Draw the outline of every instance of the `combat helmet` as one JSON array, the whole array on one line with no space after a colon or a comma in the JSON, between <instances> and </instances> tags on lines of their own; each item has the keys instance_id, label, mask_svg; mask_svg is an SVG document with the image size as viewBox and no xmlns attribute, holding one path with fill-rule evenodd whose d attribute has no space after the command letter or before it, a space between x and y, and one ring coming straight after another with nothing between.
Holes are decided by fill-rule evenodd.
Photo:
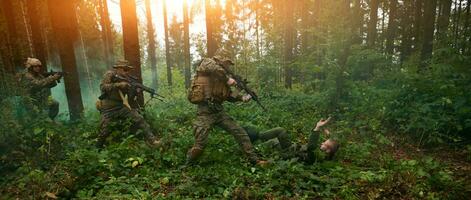
<instances>
[{"instance_id":1,"label":"combat helmet","mask_svg":"<svg viewBox=\"0 0 471 200\"><path fill-rule=\"evenodd\" d=\"M130 65L129 61L125 60L120 60L116 62L113 66L113 68L121 68L130 70L135 68L134 67Z\"/></svg>"},{"instance_id":2,"label":"combat helmet","mask_svg":"<svg viewBox=\"0 0 471 200\"><path fill-rule=\"evenodd\" d=\"M35 58L32 58L28 57L25 63L26 70L27 69L29 69L33 66L42 66L42 64L39 59Z\"/></svg>"},{"instance_id":3,"label":"combat helmet","mask_svg":"<svg viewBox=\"0 0 471 200\"><path fill-rule=\"evenodd\" d=\"M234 65L234 63L231 59L231 53L223 48L219 48L215 53L216 54L212 57L215 59L221 62L228 62L233 65Z\"/></svg>"}]
</instances>

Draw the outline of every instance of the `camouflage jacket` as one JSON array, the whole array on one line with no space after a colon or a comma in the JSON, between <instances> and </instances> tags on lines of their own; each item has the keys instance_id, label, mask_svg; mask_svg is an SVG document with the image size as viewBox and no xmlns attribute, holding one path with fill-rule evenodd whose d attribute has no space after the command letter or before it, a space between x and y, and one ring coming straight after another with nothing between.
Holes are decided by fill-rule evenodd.
<instances>
[{"instance_id":1,"label":"camouflage jacket","mask_svg":"<svg viewBox=\"0 0 471 200\"><path fill-rule=\"evenodd\" d=\"M230 87L226 84L229 78L224 69L213 59L209 58L205 58L201 63L196 69L196 74L195 79L205 76L205 77L209 77L208 88L204 89L210 94L207 96L211 96L214 102L211 103L221 104L223 101L236 102L242 100L242 96L239 91L232 91ZM198 81L194 81L194 83L198 83Z\"/></svg>"},{"instance_id":2,"label":"camouflage jacket","mask_svg":"<svg viewBox=\"0 0 471 200\"><path fill-rule=\"evenodd\" d=\"M129 96L130 92L130 88L126 90L120 89L119 89L117 84L121 82L114 79L116 78L114 78L117 74L117 73L113 68L112 70L108 70L104 75L100 85L100 89L102 94L104 94L104 99L102 99L102 103L103 109L109 109L123 106L123 100L118 92L121 91L123 95L126 95L131 106L132 108L135 103L135 96Z\"/></svg>"},{"instance_id":3,"label":"camouflage jacket","mask_svg":"<svg viewBox=\"0 0 471 200\"><path fill-rule=\"evenodd\" d=\"M57 85L56 81L52 76L46 77L39 73L31 72L28 71L23 75L22 82L28 92L30 96L36 104L43 104L47 103L48 98L51 94L50 89L51 88Z\"/></svg>"}]
</instances>

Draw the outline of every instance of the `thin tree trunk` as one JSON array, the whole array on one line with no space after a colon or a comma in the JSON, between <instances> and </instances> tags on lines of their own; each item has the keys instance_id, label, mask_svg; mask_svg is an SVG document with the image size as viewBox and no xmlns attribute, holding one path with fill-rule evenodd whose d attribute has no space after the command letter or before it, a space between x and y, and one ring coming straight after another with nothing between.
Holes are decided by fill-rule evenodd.
<instances>
[{"instance_id":1,"label":"thin tree trunk","mask_svg":"<svg viewBox=\"0 0 471 200\"><path fill-rule=\"evenodd\" d=\"M212 13L213 13L212 10L213 10L211 5L210 0L205 0L205 14L206 22L207 42L207 57L213 57L217 49L216 49L213 32Z\"/></svg>"},{"instance_id":2,"label":"thin tree trunk","mask_svg":"<svg viewBox=\"0 0 471 200\"><path fill-rule=\"evenodd\" d=\"M148 57L150 62L152 74L152 86L155 88L159 87L158 86L158 81L157 64L156 53L155 36L155 32L153 24L151 7L150 4L150 0L145 0L146 11L147 25L147 36L149 41L148 46Z\"/></svg>"},{"instance_id":3,"label":"thin tree trunk","mask_svg":"<svg viewBox=\"0 0 471 200\"><path fill-rule=\"evenodd\" d=\"M184 48L185 68L184 72L185 78L185 87L188 88L190 87L190 77L191 71L190 73L191 65L190 51L189 34L189 23L188 8L188 4L187 0L183 0L183 17L184 23L183 21L184 29Z\"/></svg>"},{"instance_id":4,"label":"thin tree trunk","mask_svg":"<svg viewBox=\"0 0 471 200\"><path fill-rule=\"evenodd\" d=\"M470 19L470 2L469 0L467 1L466 12L466 16L464 28L465 28L465 32L464 37L465 37L464 46L464 53L467 54L471 53L470 45L471 41L471 36Z\"/></svg>"},{"instance_id":5,"label":"thin tree trunk","mask_svg":"<svg viewBox=\"0 0 471 200\"><path fill-rule=\"evenodd\" d=\"M430 0L425 4L424 11L424 19L428 19L424 25L423 33L424 37L422 46L421 57L422 61L425 61L431 58L433 49L433 46L435 22L436 10L437 0Z\"/></svg>"},{"instance_id":6,"label":"thin tree trunk","mask_svg":"<svg viewBox=\"0 0 471 200\"><path fill-rule=\"evenodd\" d=\"M109 39L111 38L108 38L106 32L107 32L107 28L105 22L105 16L104 12L105 12L104 6L104 2L106 2L106 0L99 0L99 5L98 10L100 17L101 34L103 43L103 50L105 58L105 62L107 66L112 66L113 63L111 61L109 49Z\"/></svg>"},{"instance_id":7,"label":"thin tree trunk","mask_svg":"<svg viewBox=\"0 0 471 200\"><path fill-rule=\"evenodd\" d=\"M6 45L10 48L9 50L12 56L11 60L12 59L11 63L13 64L13 69L15 73L17 68L23 65L23 61L21 53L21 49L19 44L21 43L17 29L17 24L18 20L16 18L14 13L17 12L12 3L12 0L3 0L1 1L1 6L3 10L4 15L7 26L8 37L9 45Z\"/></svg>"},{"instance_id":8,"label":"thin tree trunk","mask_svg":"<svg viewBox=\"0 0 471 200\"><path fill-rule=\"evenodd\" d=\"M440 0L441 8L440 17L439 15L437 31L438 33L439 41L445 40L447 36L448 28L450 20L450 14L451 10L452 0Z\"/></svg>"},{"instance_id":9,"label":"thin tree trunk","mask_svg":"<svg viewBox=\"0 0 471 200\"><path fill-rule=\"evenodd\" d=\"M39 15L40 11L38 8L38 0L31 0L26 4L27 6L27 11L29 19L29 23L31 28L32 43L34 51L33 56L37 58L41 61L43 66L43 70L47 71L47 55L41 28L42 27L40 22L41 16Z\"/></svg>"},{"instance_id":10,"label":"thin tree trunk","mask_svg":"<svg viewBox=\"0 0 471 200\"><path fill-rule=\"evenodd\" d=\"M172 86L172 66L173 64L171 60L172 60L170 56L170 52L169 33L168 26L167 11L166 0L163 0L163 6L164 24L165 40L166 56L167 74L167 78L168 86Z\"/></svg>"},{"instance_id":11,"label":"thin tree trunk","mask_svg":"<svg viewBox=\"0 0 471 200\"><path fill-rule=\"evenodd\" d=\"M11 44L8 37L8 27L0 27L0 53L3 65L3 72L8 73L6 74L14 75L15 73L15 69L12 57ZM0 9L0 18L5 19L0 21L0 25L7 24L5 23L1 23L4 22L2 21L7 20L5 11L4 10L5 8L3 2L2 3Z\"/></svg>"},{"instance_id":12,"label":"thin tree trunk","mask_svg":"<svg viewBox=\"0 0 471 200\"><path fill-rule=\"evenodd\" d=\"M52 26L59 50L60 57L63 71L68 74L64 78L65 91L66 93L71 120L76 120L81 118L83 114L83 106L81 94L79 78L74 50L74 43L77 39L77 21L75 15L75 1L52 0L48 0L49 15L50 15Z\"/></svg>"},{"instance_id":13,"label":"thin tree trunk","mask_svg":"<svg viewBox=\"0 0 471 200\"><path fill-rule=\"evenodd\" d=\"M423 4L423 0L415 0L415 8L414 27L413 35L414 39L413 41L414 47L414 51L418 51L419 49L420 44L420 40L422 36L422 26Z\"/></svg>"},{"instance_id":14,"label":"thin tree trunk","mask_svg":"<svg viewBox=\"0 0 471 200\"><path fill-rule=\"evenodd\" d=\"M284 42L284 58L285 80L285 88L290 89L292 88L292 68L291 66L293 59L294 37L295 39L294 31L295 33L294 26L294 2L285 2L285 20L284 27L285 25Z\"/></svg>"},{"instance_id":15,"label":"thin tree trunk","mask_svg":"<svg viewBox=\"0 0 471 200\"><path fill-rule=\"evenodd\" d=\"M85 44L82 33L79 27L78 29L77 27L80 44L80 51L82 55L83 63L85 70L88 88L88 89L90 96L95 96L97 93L94 88L92 82L92 77L90 71L89 63ZM80 27L80 18L78 15L76 12L77 26Z\"/></svg>"},{"instance_id":16,"label":"thin tree trunk","mask_svg":"<svg viewBox=\"0 0 471 200\"><path fill-rule=\"evenodd\" d=\"M25 5L23 0L20 0L19 2L21 10L23 26L27 41L28 51L29 49L28 54L29 56L33 56L33 43L31 37L31 32L28 21L27 16ZM42 69L45 70L45 68Z\"/></svg>"},{"instance_id":17,"label":"thin tree trunk","mask_svg":"<svg viewBox=\"0 0 471 200\"><path fill-rule=\"evenodd\" d=\"M353 20L353 44L361 44L362 42L362 34L361 27L363 24L363 15L361 11L361 0L354 0L353 7L353 11L354 15L353 15L355 20Z\"/></svg>"},{"instance_id":18,"label":"thin tree trunk","mask_svg":"<svg viewBox=\"0 0 471 200\"><path fill-rule=\"evenodd\" d=\"M121 0L120 3L122 21L123 33L123 42L124 56L126 60L130 62L130 63L134 68L132 75L138 78L142 84L142 78L140 56L140 51L137 20L136 8L136 4L135 0ZM137 96L137 102L131 102L135 105L130 105L134 108L142 107L144 104L144 100L142 92Z\"/></svg>"},{"instance_id":19,"label":"thin tree trunk","mask_svg":"<svg viewBox=\"0 0 471 200\"><path fill-rule=\"evenodd\" d=\"M411 24L412 20L411 16L412 12L413 2L412 0L404 0L404 12L402 13L402 17L401 24L402 22L401 43L401 51L400 58L401 62L403 62L409 57L411 53L412 31L412 26Z\"/></svg>"},{"instance_id":20,"label":"thin tree trunk","mask_svg":"<svg viewBox=\"0 0 471 200\"><path fill-rule=\"evenodd\" d=\"M386 49L386 53L391 54L395 53L394 52L394 43L397 27L396 18L397 14L397 0L391 0L390 3L390 7L389 18L387 34Z\"/></svg>"},{"instance_id":21,"label":"thin tree trunk","mask_svg":"<svg viewBox=\"0 0 471 200\"><path fill-rule=\"evenodd\" d=\"M103 9L102 13L103 13L105 35L107 44L107 49L109 57L109 60L107 61L110 65L114 63L115 60L114 55L114 49L113 40L111 23L108 9L108 5L107 0L102 0Z\"/></svg>"},{"instance_id":22,"label":"thin tree trunk","mask_svg":"<svg viewBox=\"0 0 471 200\"><path fill-rule=\"evenodd\" d=\"M378 12L379 0L371 0L370 11L370 19L368 25L368 33L367 44L370 48L374 47L377 36L377 28Z\"/></svg>"}]
</instances>

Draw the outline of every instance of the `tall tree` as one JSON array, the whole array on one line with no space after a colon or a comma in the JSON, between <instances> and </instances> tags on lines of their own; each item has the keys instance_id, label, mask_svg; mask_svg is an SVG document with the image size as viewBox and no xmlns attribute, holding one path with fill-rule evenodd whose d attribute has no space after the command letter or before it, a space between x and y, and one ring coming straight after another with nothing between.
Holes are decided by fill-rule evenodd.
<instances>
[{"instance_id":1,"label":"tall tree","mask_svg":"<svg viewBox=\"0 0 471 200\"><path fill-rule=\"evenodd\" d=\"M148 44L148 57L150 62L152 74L152 87L157 88L158 81L157 66L156 52L155 37L155 33L153 25L152 14L150 3L150 0L145 0L146 11L147 25L147 36L149 41Z\"/></svg>"},{"instance_id":2,"label":"tall tree","mask_svg":"<svg viewBox=\"0 0 471 200\"><path fill-rule=\"evenodd\" d=\"M46 57L47 57L46 51L43 38L40 20L41 16L39 15L40 11L38 8L38 0L31 0L27 2L27 11L29 19L29 24L31 28L32 43L34 51L33 56L42 61L43 67L42 69L46 71L47 69L47 61Z\"/></svg>"},{"instance_id":3,"label":"tall tree","mask_svg":"<svg viewBox=\"0 0 471 200\"><path fill-rule=\"evenodd\" d=\"M391 54L393 54L394 50L394 42L396 34L397 28L397 22L396 24L397 18L397 0L390 0L389 3L389 17L387 33L386 42L386 53Z\"/></svg>"},{"instance_id":4,"label":"tall tree","mask_svg":"<svg viewBox=\"0 0 471 200\"><path fill-rule=\"evenodd\" d=\"M15 69L12 57L11 46L11 44L8 38L8 31L7 33L8 28L5 21L7 20L5 10L5 8L3 4L5 2L2 2L2 6L0 8L0 53L3 66L3 72L10 74L10 75L15 74Z\"/></svg>"},{"instance_id":5,"label":"tall tree","mask_svg":"<svg viewBox=\"0 0 471 200\"><path fill-rule=\"evenodd\" d=\"M214 39L213 30L214 23L213 22L213 9L211 5L211 0L205 0L205 12L206 24L207 44L207 57L212 57L216 51L217 49L216 43Z\"/></svg>"},{"instance_id":6,"label":"tall tree","mask_svg":"<svg viewBox=\"0 0 471 200\"><path fill-rule=\"evenodd\" d=\"M67 73L64 79L65 90L68 102L68 106L71 120L76 120L81 118L83 113L83 105L81 95L80 84L75 55L74 44L77 39L77 21L75 13L75 1L52 0L48 0L49 15L51 19L52 28L56 39L63 71Z\"/></svg>"},{"instance_id":7,"label":"tall tree","mask_svg":"<svg viewBox=\"0 0 471 200\"><path fill-rule=\"evenodd\" d=\"M120 3L122 21L123 35L123 43L124 55L125 59L129 61L134 68L132 75L138 78L142 84L141 64L140 59L140 49L138 31L138 23L136 11L136 4L135 0L121 0ZM137 96L137 102L133 102L134 105L130 105L135 108L144 105L144 100L142 92Z\"/></svg>"},{"instance_id":8,"label":"tall tree","mask_svg":"<svg viewBox=\"0 0 471 200\"><path fill-rule=\"evenodd\" d=\"M295 31L294 22L295 24L294 7L295 7L294 2L290 2L284 1L285 10L284 33L284 56L285 84L285 88L287 88L291 89L292 87L292 67L291 67L294 56L293 50L295 41Z\"/></svg>"},{"instance_id":9,"label":"tall tree","mask_svg":"<svg viewBox=\"0 0 471 200\"><path fill-rule=\"evenodd\" d=\"M368 26L367 41L367 45L370 47L374 47L376 41L377 35L377 28L378 14L379 0L371 0L370 7L370 12Z\"/></svg>"},{"instance_id":10,"label":"tall tree","mask_svg":"<svg viewBox=\"0 0 471 200\"><path fill-rule=\"evenodd\" d=\"M400 58L401 62L405 61L410 55L411 54L412 46L412 19L411 15L413 10L413 0L404 0L404 5L402 10L403 10L401 17L401 42L400 53L401 51Z\"/></svg>"},{"instance_id":11,"label":"tall tree","mask_svg":"<svg viewBox=\"0 0 471 200\"><path fill-rule=\"evenodd\" d=\"M168 22L167 13L167 9L166 0L163 0L163 7L164 23L165 41L166 56L167 74L167 78L168 86L172 86L172 63L170 55L170 50L169 33Z\"/></svg>"},{"instance_id":12,"label":"tall tree","mask_svg":"<svg viewBox=\"0 0 471 200\"><path fill-rule=\"evenodd\" d=\"M423 41L421 55L421 59L424 60L428 60L432 55L433 47L433 43L435 27L435 18L436 14L437 0L428 0L424 7L424 18L429 20L424 22L423 35L424 36Z\"/></svg>"},{"instance_id":13,"label":"tall tree","mask_svg":"<svg viewBox=\"0 0 471 200\"><path fill-rule=\"evenodd\" d=\"M105 57L107 65L110 66L113 64L114 60L114 53L113 44L112 29L109 15L108 6L107 0L99 0L99 8L101 31L104 49Z\"/></svg>"},{"instance_id":14,"label":"tall tree","mask_svg":"<svg viewBox=\"0 0 471 200\"><path fill-rule=\"evenodd\" d=\"M452 0L440 0L440 4L441 8L440 11L441 11L439 16L438 19L438 26L437 28L439 40L441 40L445 39L447 33L450 20L450 15L452 3Z\"/></svg>"},{"instance_id":15,"label":"tall tree","mask_svg":"<svg viewBox=\"0 0 471 200\"><path fill-rule=\"evenodd\" d=\"M1 8L2 6L5 19L7 25L7 29L8 37L7 35L9 45L8 45L10 49L9 50L11 53L12 57L12 61L11 61L14 66L13 70L17 71L16 70L16 68L23 65L23 61L21 52L21 48L19 44L21 43L21 38L19 37L18 26L19 19L17 19L17 13L21 13L20 12L13 4L13 0L2 0L1 2L0 0L1 6L0 5Z\"/></svg>"},{"instance_id":16,"label":"tall tree","mask_svg":"<svg viewBox=\"0 0 471 200\"><path fill-rule=\"evenodd\" d=\"M414 26L413 33L413 43L414 51L418 51L420 44L421 46L420 42L422 35L422 20L427 18L423 18L423 4L424 4L423 0L415 0L415 2L414 9L415 7L414 14L415 12L413 26Z\"/></svg>"},{"instance_id":17,"label":"tall tree","mask_svg":"<svg viewBox=\"0 0 471 200\"><path fill-rule=\"evenodd\" d=\"M361 0L354 0L353 3L353 16L355 20L353 20L352 29L353 27L353 38L352 42L356 44L361 44L363 39L362 38L362 28L364 20L364 14L362 10L361 4Z\"/></svg>"},{"instance_id":18,"label":"tall tree","mask_svg":"<svg viewBox=\"0 0 471 200\"><path fill-rule=\"evenodd\" d=\"M185 79L185 87L188 88L190 87L190 77L191 71L190 73L191 62L190 53L189 34L189 23L188 8L188 4L187 0L183 0L183 11L184 39L184 53L185 67L184 71Z\"/></svg>"}]
</instances>

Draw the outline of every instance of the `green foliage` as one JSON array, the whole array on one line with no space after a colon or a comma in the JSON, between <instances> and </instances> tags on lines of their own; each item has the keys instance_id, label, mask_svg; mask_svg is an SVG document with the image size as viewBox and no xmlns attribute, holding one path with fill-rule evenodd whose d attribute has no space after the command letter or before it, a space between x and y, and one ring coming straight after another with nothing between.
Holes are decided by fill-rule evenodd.
<instances>
[{"instance_id":1,"label":"green foliage","mask_svg":"<svg viewBox=\"0 0 471 200\"><path fill-rule=\"evenodd\" d=\"M457 177L453 168L431 157L406 158L397 156L391 147L396 139L376 133L382 129L377 115L357 117L349 112L373 112L378 105L368 105L374 101L351 103L366 110L349 108L347 113L340 114L343 118L336 118L334 133L343 146L335 160L305 165L294 159L283 160L280 152L265 144L256 145L256 149L266 158L271 160L272 164L265 168L251 166L246 160L232 136L217 128L210 133L209 142L201 159L194 165L184 167L186 150L192 145L193 140L191 124L195 109L184 98L184 90L162 92L168 98L166 102L153 102L146 110L145 117L158 134L163 138L165 145L159 150L148 148L139 136L119 131L109 146L101 150L94 147L97 130L97 114L92 114L87 120L74 124L61 124L40 120L30 124L20 123L2 111L2 130L12 130L1 136L2 141L10 141L1 152L2 169L1 192L7 199L33 196L39 199L54 196L61 198L96 199L109 198L134 199L167 198L171 199L190 198L206 198L211 199L232 198L251 199L274 198L292 198L296 199L329 198L351 199L382 198L390 199L401 198L463 198L470 192L466 190L466 177ZM296 91L273 92L261 95L263 102L270 111L266 113L261 111L254 102L246 105L226 105L228 113L243 124L251 124L264 129L276 126L286 127L296 142L305 143L310 129L319 118L327 114L322 102L327 97L324 93L306 94ZM370 94L383 92L372 88L361 91ZM365 97L352 91L352 99ZM355 84L351 88L363 88ZM50 145L51 149L43 147Z\"/></svg>"}]
</instances>

